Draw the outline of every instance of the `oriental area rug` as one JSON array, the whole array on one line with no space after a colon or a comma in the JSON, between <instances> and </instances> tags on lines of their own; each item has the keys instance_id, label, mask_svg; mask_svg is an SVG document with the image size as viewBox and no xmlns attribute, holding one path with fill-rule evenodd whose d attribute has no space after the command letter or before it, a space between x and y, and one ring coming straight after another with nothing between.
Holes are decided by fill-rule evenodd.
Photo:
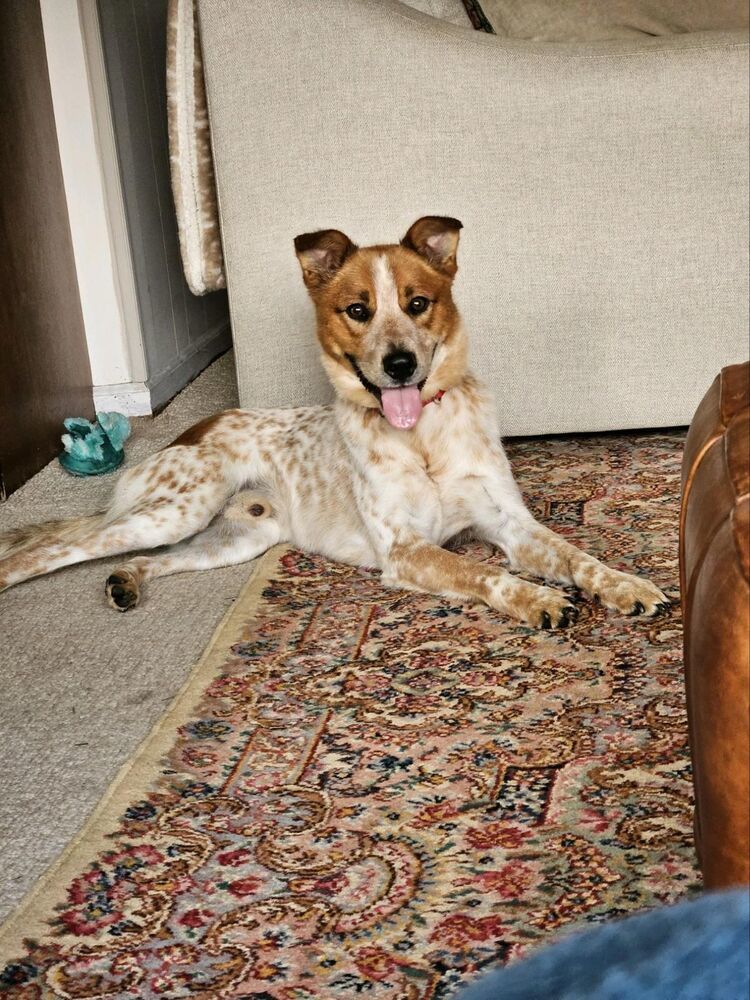
<instances>
[{"instance_id":1,"label":"oriental area rug","mask_svg":"<svg viewBox=\"0 0 750 1000\"><path fill-rule=\"evenodd\" d=\"M1 934L0 997L27 1000L47 998L313 1000L436 1000L450 997L489 966L517 960L561 934L681 898L699 887L692 841L691 781L683 684L679 611L654 621L620 617L584 600L577 624L563 632L536 631L504 619L490 609L383 587L375 571L353 569L285 548L264 557L179 697L60 861L44 877ZM655 432L512 442L508 452L527 501L538 517L613 566L645 574L676 599L681 433ZM471 542L463 549L479 560L502 563L503 555Z\"/></svg>"}]
</instances>

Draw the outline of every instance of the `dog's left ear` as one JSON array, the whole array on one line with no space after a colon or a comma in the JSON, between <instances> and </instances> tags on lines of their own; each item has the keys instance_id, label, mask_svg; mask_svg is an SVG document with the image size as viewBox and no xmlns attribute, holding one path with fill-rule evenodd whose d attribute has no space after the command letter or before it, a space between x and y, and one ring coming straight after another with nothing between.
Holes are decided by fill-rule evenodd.
<instances>
[{"instance_id":1,"label":"dog's left ear","mask_svg":"<svg viewBox=\"0 0 750 1000\"><path fill-rule=\"evenodd\" d=\"M401 242L403 246L416 252L426 259L432 267L452 277L457 272L457 261L456 257L460 231L463 227L461 222L453 218L443 217L427 216L419 219L412 225Z\"/></svg>"},{"instance_id":2,"label":"dog's left ear","mask_svg":"<svg viewBox=\"0 0 750 1000\"><path fill-rule=\"evenodd\" d=\"M312 291L321 287L338 271L344 262L357 248L345 234L337 230L324 230L301 235L294 239L295 251L302 269L304 281L308 289Z\"/></svg>"}]
</instances>

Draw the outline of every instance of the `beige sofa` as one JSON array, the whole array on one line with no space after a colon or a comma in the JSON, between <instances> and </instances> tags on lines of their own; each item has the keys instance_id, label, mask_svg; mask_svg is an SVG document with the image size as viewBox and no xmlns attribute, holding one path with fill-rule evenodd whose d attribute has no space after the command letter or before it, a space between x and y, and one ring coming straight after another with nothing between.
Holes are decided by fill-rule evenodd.
<instances>
[{"instance_id":1,"label":"beige sofa","mask_svg":"<svg viewBox=\"0 0 750 1000\"><path fill-rule=\"evenodd\" d=\"M360 243L395 241L420 214L448 214L464 221L456 293L471 336L473 366L495 390L504 434L529 434L686 424L716 370L748 354L748 41L742 31L700 31L652 37L638 29L631 37L596 41L534 41L484 33L429 16L394 0L198 0L224 253L241 397L245 406L294 405L327 400L330 392L318 362L312 314L291 245L294 235L319 228L339 227Z\"/></svg>"}]
</instances>

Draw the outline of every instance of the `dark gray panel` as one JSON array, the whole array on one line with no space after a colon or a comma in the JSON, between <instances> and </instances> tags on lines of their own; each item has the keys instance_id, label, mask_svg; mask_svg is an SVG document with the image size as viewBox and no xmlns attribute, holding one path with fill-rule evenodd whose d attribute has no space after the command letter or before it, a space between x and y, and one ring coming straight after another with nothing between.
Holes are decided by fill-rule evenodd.
<instances>
[{"instance_id":1,"label":"dark gray panel","mask_svg":"<svg viewBox=\"0 0 750 1000\"><path fill-rule=\"evenodd\" d=\"M170 180L166 100L166 75L165 64L167 0L98 0L101 28L134 269L142 325L149 384L155 406L160 405L192 379L217 354L229 346L229 317L226 293L220 292L201 297L193 296L184 280Z\"/></svg>"},{"instance_id":2,"label":"dark gray panel","mask_svg":"<svg viewBox=\"0 0 750 1000\"><path fill-rule=\"evenodd\" d=\"M0 501L59 453L63 418L74 415L93 417L90 368L78 290L48 72L39 0L3 0L0 4L0 296Z\"/></svg>"}]
</instances>

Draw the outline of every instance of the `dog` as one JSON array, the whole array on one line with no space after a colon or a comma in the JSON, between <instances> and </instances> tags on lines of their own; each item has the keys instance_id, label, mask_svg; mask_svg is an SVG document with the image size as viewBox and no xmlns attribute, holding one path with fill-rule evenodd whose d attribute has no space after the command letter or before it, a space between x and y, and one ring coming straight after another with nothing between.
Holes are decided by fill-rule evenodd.
<instances>
[{"instance_id":1,"label":"dog","mask_svg":"<svg viewBox=\"0 0 750 1000\"><path fill-rule=\"evenodd\" d=\"M566 592L513 575L512 570L577 588L616 613L655 616L669 609L669 599L650 581L610 568L537 522L525 506L502 446L495 408L484 386L467 370L467 336L452 296L461 222L431 215L415 221L399 244L358 247L338 229L298 235L293 244L314 307L322 362L337 396L333 405L269 410L229 410L198 422L170 445L120 476L108 509L92 516L44 524L0 535L0 589L81 561L167 546L158 553L127 558L106 580L106 598L113 608L124 612L137 606L145 582L158 576L246 562L281 541L347 564L380 568L385 584L483 604L532 627L558 630L576 620L576 602ZM511 569L479 563L443 546L467 529L505 552Z\"/></svg>"}]
</instances>

